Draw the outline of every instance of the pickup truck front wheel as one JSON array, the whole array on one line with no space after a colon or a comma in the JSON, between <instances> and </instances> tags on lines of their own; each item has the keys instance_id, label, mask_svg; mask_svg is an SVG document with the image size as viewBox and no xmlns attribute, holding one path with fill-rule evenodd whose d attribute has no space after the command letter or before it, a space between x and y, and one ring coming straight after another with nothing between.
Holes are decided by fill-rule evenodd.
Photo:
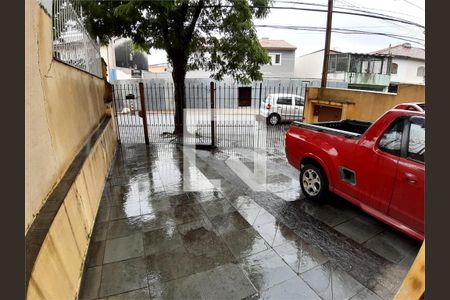
<instances>
[{"instance_id":1,"label":"pickup truck front wheel","mask_svg":"<svg viewBox=\"0 0 450 300\"><path fill-rule=\"evenodd\" d=\"M305 164L301 170L300 177L300 182L301 188L306 197L309 199L317 201L323 201L328 193L328 184L327 179L325 175L321 169L316 166L312 164Z\"/></svg>"}]
</instances>

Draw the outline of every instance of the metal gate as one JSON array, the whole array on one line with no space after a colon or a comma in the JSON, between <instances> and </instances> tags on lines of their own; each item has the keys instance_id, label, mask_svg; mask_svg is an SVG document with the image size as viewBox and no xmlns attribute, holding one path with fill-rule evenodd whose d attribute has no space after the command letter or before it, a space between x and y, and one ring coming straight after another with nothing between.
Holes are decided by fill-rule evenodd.
<instances>
[{"instance_id":1,"label":"metal gate","mask_svg":"<svg viewBox=\"0 0 450 300\"><path fill-rule=\"evenodd\" d=\"M186 82L185 95L184 123L185 133L182 141L172 134L175 128L174 116L175 112L174 89L173 83L169 82L149 80L138 81L116 81L113 85L114 102L119 135L121 143L187 143L192 145L215 146L222 148L244 147L248 148L267 147L284 150L284 135L291 122L303 119L303 110L297 110L296 103L292 103L292 108L285 105L278 105L276 113L281 116L280 123L274 126L267 124L266 111L268 107L265 101L270 95L296 95L304 97L307 86L307 82L286 85L257 82L247 86L223 82Z\"/></svg>"}]
</instances>

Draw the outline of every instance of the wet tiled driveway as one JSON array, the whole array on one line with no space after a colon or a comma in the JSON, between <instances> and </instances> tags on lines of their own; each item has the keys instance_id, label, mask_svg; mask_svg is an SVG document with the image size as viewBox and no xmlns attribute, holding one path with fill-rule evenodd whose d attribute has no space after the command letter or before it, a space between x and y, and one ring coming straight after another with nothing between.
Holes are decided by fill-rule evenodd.
<instances>
[{"instance_id":1,"label":"wet tiled driveway","mask_svg":"<svg viewBox=\"0 0 450 300\"><path fill-rule=\"evenodd\" d=\"M320 204L307 201L301 196L297 171L288 165L283 155L268 153L267 172L268 191L253 192L227 165L226 159L237 158L253 169L252 151L238 149L213 154L197 150L196 165L190 164L185 167L185 182L190 191L183 189L183 152L174 146L123 145L118 151L105 188L92 239L80 293L80 299L145 299L158 298L181 299L376 299L391 299L400 285L420 246L414 241L390 229L337 197L330 198L328 202ZM220 179L220 187L214 187L208 179Z\"/></svg>"}]
</instances>

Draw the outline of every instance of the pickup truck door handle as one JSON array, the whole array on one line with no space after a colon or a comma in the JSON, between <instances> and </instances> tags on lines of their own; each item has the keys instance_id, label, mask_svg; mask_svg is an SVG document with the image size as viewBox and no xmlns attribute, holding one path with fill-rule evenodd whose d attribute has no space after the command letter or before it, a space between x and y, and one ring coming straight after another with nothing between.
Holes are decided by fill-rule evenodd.
<instances>
[{"instance_id":1,"label":"pickup truck door handle","mask_svg":"<svg viewBox=\"0 0 450 300\"><path fill-rule=\"evenodd\" d=\"M417 182L417 176L416 176L413 174L409 173L405 173L405 178L407 182L413 184Z\"/></svg>"}]
</instances>

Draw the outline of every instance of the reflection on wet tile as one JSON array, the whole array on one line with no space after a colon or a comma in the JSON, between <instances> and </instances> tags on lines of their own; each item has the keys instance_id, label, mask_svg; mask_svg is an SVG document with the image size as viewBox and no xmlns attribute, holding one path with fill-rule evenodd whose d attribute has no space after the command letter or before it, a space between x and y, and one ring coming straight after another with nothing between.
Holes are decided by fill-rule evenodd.
<instances>
[{"instance_id":1,"label":"reflection on wet tile","mask_svg":"<svg viewBox=\"0 0 450 300\"><path fill-rule=\"evenodd\" d=\"M82 284L80 288L79 297L81 299L94 299L98 297L98 295L101 279L102 269L101 265L96 267L88 268L84 273Z\"/></svg>"},{"instance_id":2,"label":"reflection on wet tile","mask_svg":"<svg viewBox=\"0 0 450 300\"><path fill-rule=\"evenodd\" d=\"M147 280L145 259L141 257L139 258L131 259L119 262L103 265L102 277L99 295L101 297L118 294L147 287Z\"/></svg>"},{"instance_id":3,"label":"reflection on wet tile","mask_svg":"<svg viewBox=\"0 0 450 300\"><path fill-rule=\"evenodd\" d=\"M362 243L373 237L384 230L386 228L381 223L367 216L358 216L354 218L335 227L336 230L351 238L357 242Z\"/></svg>"},{"instance_id":4,"label":"reflection on wet tile","mask_svg":"<svg viewBox=\"0 0 450 300\"><path fill-rule=\"evenodd\" d=\"M165 211L157 211L156 213L141 216L140 219L140 224L142 225L142 229L144 232L149 231L155 230L156 229L167 228L171 226L174 227L177 223L175 219L174 218L173 213Z\"/></svg>"},{"instance_id":5,"label":"reflection on wet tile","mask_svg":"<svg viewBox=\"0 0 450 300\"><path fill-rule=\"evenodd\" d=\"M140 215L140 205L139 201L137 202L125 203L125 204L118 206L111 206L110 209L110 220L115 220L119 219L135 217Z\"/></svg>"},{"instance_id":6,"label":"reflection on wet tile","mask_svg":"<svg viewBox=\"0 0 450 300\"><path fill-rule=\"evenodd\" d=\"M108 227L107 239L112 239L130 235L132 234L140 231L142 226L141 218L139 217L134 217L136 218L131 218L121 219L109 222Z\"/></svg>"},{"instance_id":7,"label":"reflection on wet tile","mask_svg":"<svg viewBox=\"0 0 450 300\"><path fill-rule=\"evenodd\" d=\"M299 189L290 189L288 190L287 190L275 193L275 195L276 195L286 201L290 202L299 200L301 196L301 190Z\"/></svg>"},{"instance_id":8,"label":"reflection on wet tile","mask_svg":"<svg viewBox=\"0 0 450 300\"><path fill-rule=\"evenodd\" d=\"M364 287L347 273L336 266L328 262L301 274L300 277L307 282L308 285L313 288L316 293L324 300L331 299L347 299L359 293Z\"/></svg>"},{"instance_id":9,"label":"reflection on wet tile","mask_svg":"<svg viewBox=\"0 0 450 300\"><path fill-rule=\"evenodd\" d=\"M169 225L169 227L146 232L143 235L145 255L154 254L164 252L168 252L180 247L183 245L181 237L175 227Z\"/></svg>"},{"instance_id":10,"label":"reflection on wet tile","mask_svg":"<svg viewBox=\"0 0 450 300\"><path fill-rule=\"evenodd\" d=\"M136 233L136 234L114 239L110 239L106 241L105 253L104 258L104 263L109 263L124 260L141 256L144 254L143 242L142 233Z\"/></svg>"},{"instance_id":11,"label":"reflection on wet tile","mask_svg":"<svg viewBox=\"0 0 450 300\"><path fill-rule=\"evenodd\" d=\"M200 203L207 216L212 219L213 218L218 215L229 213L236 211L234 207L224 198L204 202Z\"/></svg>"},{"instance_id":12,"label":"reflection on wet tile","mask_svg":"<svg viewBox=\"0 0 450 300\"><path fill-rule=\"evenodd\" d=\"M240 264L255 287L260 291L273 287L273 286L296 276L296 275L273 250L267 250L241 259Z\"/></svg>"},{"instance_id":13,"label":"reflection on wet tile","mask_svg":"<svg viewBox=\"0 0 450 300\"><path fill-rule=\"evenodd\" d=\"M284 261L297 273L302 273L311 269L319 265L326 263L329 260L317 248L299 239L292 243L284 243L278 246L274 247L275 252L277 252Z\"/></svg>"},{"instance_id":14,"label":"reflection on wet tile","mask_svg":"<svg viewBox=\"0 0 450 300\"><path fill-rule=\"evenodd\" d=\"M261 299L305 299L311 300L315 299L320 300L321 298L299 277L296 276L262 292L261 293Z\"/></svg>"},{"instance_id":15,"label":"reflection on wet tile","mask_svg":"<svg viewBox=\"0 0 450 300\"><path fill-rule=\"evenodd\" d=\"M218 199L224 198L224 196L221 192L217 191L197 191L195 192L188 192L187 194L189 198L196 201L200 203L202 202L211 201Z\"/></svg>"},{"instance_id":16,"label":"reflection on wet tile","mask_svg":"<svg viewBox=\"0 0 450 300\"><path fill-rule=\"evenodd\" d=\"M246 228L251 226L250 225L239 213L240 212L232 212L234 213L230 213L216 216L211 221L213 225L217 231L223 234L225 234L228 232Z\"/></svg>"},{"instance_id":17,"label":"reflection on wet tile","mask_svg":"<svg viewBox=\"0 0 450 300\"><path fill-rule=\"evenodd\" d=\"M139 300L150 299L150 295L149 290L148 288L142 288L144 289L140 289L129 292L124 293L111 296L107 297L106 300Z\"/></svg>"},{"instance_id":18,"label":"reflection on wet tile","mask_svg":"<svg viewBox=\"0 0 450 300\"><path fill-rule=\"evenodd\" d=\"M269 247L261 236L254 229L250 227L245 229L233 231L227 233L223 235L223 239L233 254L237 258L242 258L251 255L255 254L268 249Z\"/></svg>"}]
</instances>

